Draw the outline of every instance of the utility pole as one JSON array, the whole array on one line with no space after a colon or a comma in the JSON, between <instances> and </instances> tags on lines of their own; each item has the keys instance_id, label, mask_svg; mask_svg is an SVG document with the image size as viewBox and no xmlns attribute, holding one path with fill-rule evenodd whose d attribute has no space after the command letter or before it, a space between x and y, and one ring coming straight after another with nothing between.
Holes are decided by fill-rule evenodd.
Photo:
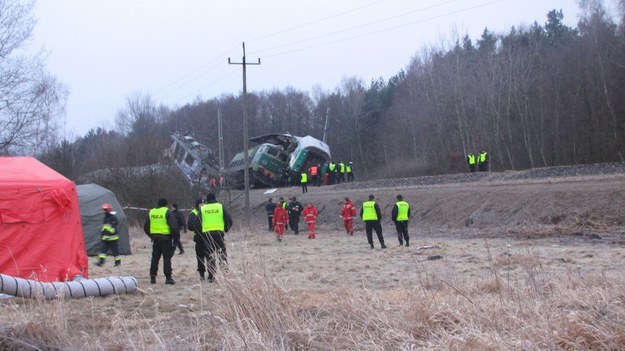
<instances>
[{"instance_id":1,"label":"utility pole","mask_svg":"<svg viewBox=\"0 0 625 351\"><path fill-rule=\"evenodd\" d=\"M325 121L324 129L323 134L323 140L321 140L325 143L327 143L326 138L326 134L328 130L328 124L330 108L328 107L326 112Z\"/></svg>"},{"instance_id":2,"label":"utility pole","mask_svg":"<svg viewBox=\"0 0 625 351\"><path fill-rule=\"evenodd\" d=\"M228 64L237 64L242 65L243 79L243 127L244 149L244 180L245 202L245 218L244 223L249 226L250 209L249 196L249 184L250 180L249 171L249 158L248 151L249 147L248 144L249 140L248 131L247 96L246 79L246 69L247 65L261 65L260 58L259 58L257 63L246 63L245 42L242 43L243 53L242 62L239 63L233 62L228 57Z\"/></svg>"}]
</instances>

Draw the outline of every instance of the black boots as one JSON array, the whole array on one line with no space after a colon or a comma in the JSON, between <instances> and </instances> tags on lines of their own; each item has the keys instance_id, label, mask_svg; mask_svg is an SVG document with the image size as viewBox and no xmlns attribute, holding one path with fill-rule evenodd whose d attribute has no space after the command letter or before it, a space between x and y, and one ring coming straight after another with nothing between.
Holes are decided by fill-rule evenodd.
<instances>
[{"instance_id":1,"label":"black boots","mask_svg":"<svg viewBox=\"0 0 625 351\"><path fill-rule=\"evenodd\" d=\"M156 284L156 276L151 276L150 279L150 283L152 284Z\"/></svg>"},{"instance_id":2,"label":"black boots","mask_svg":"<svg viewBox=\"0 0 625 351\"><path fill-rule=\"evenodd\" d=\"M166 280L165 284L170 285L174 285L175 283L175 282L171 277L167 277Z\"/></svg>"}]
</instances>

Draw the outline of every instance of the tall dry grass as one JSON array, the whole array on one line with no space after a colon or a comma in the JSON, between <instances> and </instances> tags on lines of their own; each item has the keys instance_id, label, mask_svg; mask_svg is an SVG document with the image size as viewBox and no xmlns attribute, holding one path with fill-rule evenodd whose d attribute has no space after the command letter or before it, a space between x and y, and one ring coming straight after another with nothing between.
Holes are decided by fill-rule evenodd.
<instances>
[{"instance_id":1,"label":"tall dry grass","mask_svg":"<svg viewBox=\"0 0 625 351\"><path fill-rule=\"evenodd\" d=\"M202 284L195 290L197 305L184 307L179 314L164 313L157 304L149 304L147 296L120 297L110 298L111 312L103 315L88 301L81 304L81 308L92 308L87 319L70 323L76 302L14 299L0 302L0 349L5 350L411 350L420 349L443 350L625 350L625 279L622 273L583 274L573 270L563 274L553 275L540 262L545 258L526 248L488 257L489 275L477 278L424 270L411 286L388 289L371 289L364 284L358 289L334 288L330 286L312 290L288 288L288 277L277 275L270 259L250 250L240 265L232 265L228 272L218 272L216 285ZM140 298L139 308L129 311L127 301ZM520 268L521 274L510 274L511 267Z\"/></svg>"}]
</instances>

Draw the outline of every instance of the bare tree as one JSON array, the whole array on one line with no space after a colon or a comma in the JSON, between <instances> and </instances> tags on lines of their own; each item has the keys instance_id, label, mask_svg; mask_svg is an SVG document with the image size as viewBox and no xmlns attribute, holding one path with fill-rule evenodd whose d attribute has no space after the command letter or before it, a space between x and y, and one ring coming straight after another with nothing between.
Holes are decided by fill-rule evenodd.
<instances>
[{"instance_id":1,"label":"bare tree","mask_svg":"<svg viewBox=\"0 0 625 351\"><path fill-rule=\"evenodd\" d=\"M55 140L58 127L56 120L63 115L67 92L64 87L45 71L44 56L42 51L30 56L23 54L23 49L31 36L35 23L32 13L34 3L15 0L2 0L0 4L0 99L2 103L0 107L0 154L9 154L18 153L33 154L39 152L41 148L49 145Z\"/></svg>"}]
</instances>

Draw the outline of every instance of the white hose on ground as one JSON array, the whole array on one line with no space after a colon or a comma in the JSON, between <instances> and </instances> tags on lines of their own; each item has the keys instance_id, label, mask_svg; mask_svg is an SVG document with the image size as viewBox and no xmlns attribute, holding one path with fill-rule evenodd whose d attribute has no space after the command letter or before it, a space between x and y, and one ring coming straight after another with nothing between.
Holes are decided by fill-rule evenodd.
<instances>
[{"instance_id":1,"label":"white hose on ground","mask_svg":"<svg viewBox=\"0 0 625 351\"><path fill-rule=\"evenodd\" d=\"M73 281L63 282L42 282L20 278L4 274L0 274L0 293L16 296L30 298L43 297L47 299L52 299L68 297L74 298L78 298L125 294L135 292L138 287L138 283L137 279L131 276L115 276L103 278L90 279L86 279L79 276L75 277Z\"/></svg>"}]
</instances>

